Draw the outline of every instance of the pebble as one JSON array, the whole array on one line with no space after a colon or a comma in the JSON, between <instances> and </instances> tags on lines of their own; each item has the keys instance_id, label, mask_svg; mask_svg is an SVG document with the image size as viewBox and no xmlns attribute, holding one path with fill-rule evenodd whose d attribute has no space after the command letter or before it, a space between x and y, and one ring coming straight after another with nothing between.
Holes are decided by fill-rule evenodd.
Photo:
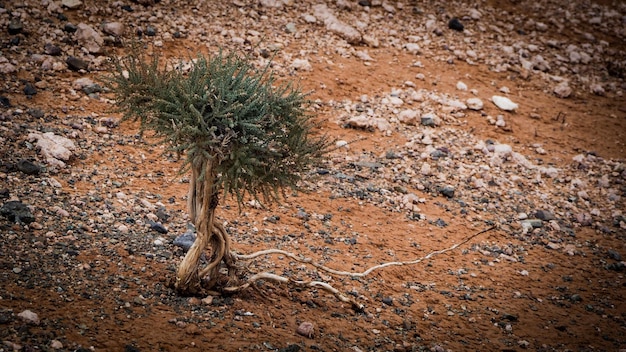
<instances>
[{"instance_id":1,"label":"pebble","mask_svg":"<svg viewBox=\"0 0 626 352\"><path fill-rule=\"evenodd\" d=\"M52 340L50 344L50 346L51 348L56 350L61 349L64 347L63 343L57 340Z\"/></svg>"},{"instance_id":2,"label":"pebble","mask_svg":"<svg viewBox=\"0 0 626 352\"><path fill-rule=\"evenodd\" d=\"M36 325L39 325L40 321L40 320L37 314L29 310L25 310L20 313L16 315L21 318L26 322L29 323Z\"/></svg>"},{"instance_id":3,"label":"pebble","mask_svg":"<svg viewBox=\"0 0 626 352\"><path fill-rule=\"evenodd\" d=\"M456 83L456 88L461 91L467 91L468 89L467 85L464 82L460 81Z\"/></svg>"},{"instance_id":4,"label":"pebble","mask_svg":"<svg viewBox=\"0 0 626 352\"><path fill-rule=\"evenodd\" d=\"M29 160L23 159L19 161L17 165L17 169L25 174L30 175L36 175L40 173L42 169L39 165Z\"/></svg>"},{"instance_id":5,"label":"pebble","mask_svg":"<svg viewBox=\"0 0 626 352\"><path fill-rule=\"evenodd\" d=\"M464 25L460 22L458 18L452 18L448 23L448 28L452 29L453 30L461 32L464 31Z\"/></svg>"},{"instance_id":6,"label":"pebble","mask_svg":"<svg viewBox=\"0 0 626 352\"><path fill-rule=\"evenodd\" d=\"M468 98L466 101L467 107L472 110L482 110L484 105L482 100L479 98Z\"/></svg>"},{"instance_id":7,"label":"pebble","mask_svg":"<svg viewBox=\"0 0 626 352\"><path fill-rule=\"evenodd\" d=\"M314 325L310 322L302 322L298 327L296 330L298 334L308 338L313 338L314 336Z\"/></svg>"},{"instance_id":8,"label":"pebble","mask_svg":"<svg viewBox=\"0 0 626 352\"><path fill-rule=\"evenodd\" d=\"M519 105L513 102L508 98L500 96L494 95L491 99L494 104L499 108L505 111L513 111L517 109L518 109Z\"/></svg>"},{"instance_id":9,"label":"pebble","mask_svg":"<svg viewBox=\"0 0 626 352\"><path fill-rule=\"evenodd\" d=\"M455 188L452 186L444 186L438 191L447 198L453 198L455 194Z\"/></svg>"},{"instance_id":10,"label":"pebble","mask_svg":"<svg viewBox=\"0 0 626 352\"><path fill-rule=\"evenodd\" d=\"M88 70L88 62L85 61L79 58L73 57L74 56L69 56L66 61L66 63L69 69L73 71Z\"/></svg>"},{"instance_id":11,"label":"pebble","mask_svg":"<svg viewBox=\"0 0 626 352\"><path fill-rule=\"evenodd\" d=\"M32 223L35 219L34 215L31 212L29 207L25 204L19 201L9 201L4 203L0 209L0 215L4 216L10 221L17 223L23 223L28 224Z\"/></svg>"}]
</instances>

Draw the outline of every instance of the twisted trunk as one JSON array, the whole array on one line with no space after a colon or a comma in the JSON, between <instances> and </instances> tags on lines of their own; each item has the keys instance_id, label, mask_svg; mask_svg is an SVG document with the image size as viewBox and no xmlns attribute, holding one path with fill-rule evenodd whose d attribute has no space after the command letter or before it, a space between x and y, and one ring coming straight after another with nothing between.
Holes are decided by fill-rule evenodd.
<instances>
[{"instance_id":1,"label":"twisted trunk","mask_svg":"<svg viewBox=\"0 0 626 352\"><path fill-rule=\"evenodd\" d=\"M211 289L216 285L219 274L220 265L223 260L229 270L230 277L234 275L234 265L235 259L230 250L230 240L222 225L215 222L215 213L219 200L219 190L215 183L215 174L212 161L198 155L193 160L191 167L192 171L188 199L188 206L190 218L196 229L197 237L178 268L175 285L176 290L183 295L197 295L202 293L204 289ZM212 252L208 265L201 270L200 261L205 249L210 245ZM206 276L208 280L203 285L202 281Z\"/></svg>"}]
</instances>

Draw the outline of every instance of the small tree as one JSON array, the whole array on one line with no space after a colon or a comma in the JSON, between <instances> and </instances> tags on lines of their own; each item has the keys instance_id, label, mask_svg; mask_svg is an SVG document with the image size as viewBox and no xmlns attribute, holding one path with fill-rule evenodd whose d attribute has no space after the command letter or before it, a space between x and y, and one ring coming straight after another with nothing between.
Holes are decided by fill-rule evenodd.
<instances>
[{"instance_id":1,"label":"small tree","mask_svg":"<svg viewBox=\"0 0 626 352\"><path fill-rule=\"evenodd\" d=\"M258 71L247 60L232 53L227 55L221 52L208 58L202 55L192 61L191 69L187 72L161 64L156 54L151 61L134 49L129 56L116 60L114 73L106 81L114 93L116 103L125 118L140 121L141 130L150 130L174 151L185 156L184 170L191 170L188 200L188 212L197 232L197 238L178 268L175 284L176 290L182 294L197 294L217 286L221 262L227 266L231 279L235 273L235 258L230 249L230 239L222 225L214 220L221 193L234 195L239 205L249 196L264 203L277 200L285 186L295 188L301 178L300 172L321 157L328 147L327 138L311 136L312 116L307 109L309 102L303 94L289 83L278 84L268 67ZM200 256L209 246L212 251L207 266L200 267Z\"/></svg>"}]
</instances>

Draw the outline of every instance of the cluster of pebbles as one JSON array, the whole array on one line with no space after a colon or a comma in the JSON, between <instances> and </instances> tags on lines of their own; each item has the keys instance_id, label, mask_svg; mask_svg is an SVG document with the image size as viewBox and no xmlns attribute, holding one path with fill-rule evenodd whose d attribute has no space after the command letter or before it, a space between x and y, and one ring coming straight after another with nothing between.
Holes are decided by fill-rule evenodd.
<instances>
[{"instance_id":1,"label":"cluster of pebbles","mask_svg":"<svg viewBox=\"0 0 626 352\"><path fill-rule=\"evenodd\" d=\"M0 53L0 140L1 266L0 281L15 283L1 288L0 328L6 348L17 348L27 332L14 328L18 322L70 330L63 322L46 320L37 315L37 306L20 312L5 307L7 300L22 297L16 288L51 290L68 303L80 296L92 300L113 300L122 310L156 301L172 305L190 305L187 300L172 296L162 281L147 287L140 278L147 274L145 259L158 264L171 274L184 251L171 243L175 235L189 233L181 196L168 198L150 190L124 191L136 179L174 179L178 160L168 155L161 161L173 172L142 173L144 141L138 136L120 134L117 119L85 107L92 103L112 107L96 78L110 68L107 58L132 40L157 48L182 42L189 47L246 51L262 67L272 58L272 68L282 75L297 75L299 71L315 71L327 52L368 62L373 60L367 50L382 47L415 55L415 66L423 59L447 65L460 61L473 65L483 65L495 72L512 72L522 77L536 76L545 81L545 93L559 100L590 93L623 100L625 57L623 43L626 38L626 4L608 7L585 1L558 2L542 1L520 6L525 12L510 13L482 2L469 6L462 1L436 5L413 1L308 1L276 0L212 2L136 1L24 0L0 4L0 26L3 49ZM379 207L408 220L446 228L448 219L433 216L423 209L444 203L451 216L462 218L479 229L492 224L511 236L501 243L474 245L473 252L511 262L521 261L527 245L575 255L597 254L606 270L623 271L625 267L620 250L597 248L576 236L586 226L603 235L623 237L626 232L626 165L624 160L610 160L586 151L559 165L547 164L548 156L540 144L511 146L494 140L480 140L457 125L469 111L481 111L484 105L494 103L503 115L485 117L497 128L506 126L506 114L519 108L514 96L494 95L490 102L419 88L409 80L401 88L342 101L318 101L319 108L331 110L336 122L347 129L365 130L380 139L401 138L407 142L388 150L360 150L348 141L338 141L328 160L311 172L303 187ZM262 234L276 247L289 249L294 236L264 231L244 213L242 219L227 221L227 228L238 243L255 246ZM308 225L329 222L332 216L287 208L284 213L267 215L262 224L279 222L281 216L293 216ZM54 349L77 348L69 341L45 334L25 344L48 346ZM233 299L216 297L201 311L221 320ZM345 253L333 249L331 234L323 234L327 245L323 250L323 260L340 259ZM50 106L30 104L30 99L42 92L50 95ZM302 322L298 334L314 338L312 323ZM89 164L90 157L111 153L110 163ZM433 289L418 283L406 283L410 292ZM120 156L111 152L123 147L140 151ZM473 88L459 81L456 90L472 92ZM398 349L393 342L370 348ZM262 269L273 269L272 261L256 264ZM181 319L171 323L184 329L188 324ZM358 240L346 237L343 242L355 246ZM193 51L171 59L173 65ZM119 294L111 296L101 282ZM139 295L124 294L133 287ZM307 275L299 270L283 274ZM82 192L75 186L88 185Z\"/></svg>"}]
</instances>

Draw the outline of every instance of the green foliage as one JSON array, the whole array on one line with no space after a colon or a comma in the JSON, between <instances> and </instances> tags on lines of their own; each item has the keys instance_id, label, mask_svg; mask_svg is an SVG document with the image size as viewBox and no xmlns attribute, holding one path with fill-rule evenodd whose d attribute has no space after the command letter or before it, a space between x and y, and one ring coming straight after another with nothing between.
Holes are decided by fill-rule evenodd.
<instances>
[{"instance_id":1,"label":"green foliage","mask_svg":"<svg viewBox=\"0 0 626 352\"><path fill-rule=\"evenodd\" d=\"M215 169L217 187L236 196L240 205L247 194L265 201L277 200L281 187L295 187L303 169L315 162L325 153L329 145L327 138L312 136L313 121L308 109L309 103L305 95L289 83L278 84L268 67L258 71L245 59L231 53L226 55L221 52L211 57L200 55L193 61L189 72L163 66L156 57L148 61L135 50L129 56L116 60L114 74L108 78L107 84L115 94L115 100L125 119L140 120L142 130L153 130L163 143L168 144L172 150L187 156L185 165L191 167L203 160L210 160Z\"/></svg>"}]
</instances>

